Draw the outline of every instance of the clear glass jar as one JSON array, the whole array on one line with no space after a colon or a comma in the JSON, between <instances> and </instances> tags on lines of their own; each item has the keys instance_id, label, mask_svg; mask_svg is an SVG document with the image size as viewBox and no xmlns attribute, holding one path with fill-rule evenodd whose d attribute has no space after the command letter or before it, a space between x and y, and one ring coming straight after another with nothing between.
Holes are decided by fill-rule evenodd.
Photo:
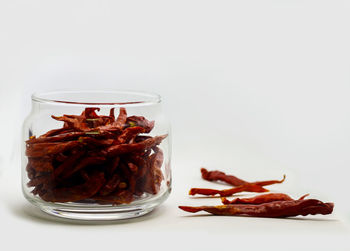
<instances>
[{"instance_id":1,"label":"clear glass jar","mask_svg":"<svg viewBox=\"0 0 350 251\"><path fill-rule=\"evenodd\" d=\"M32 94L32 109L23 126L22 169L22 187L25 198L45 212L59 217L88 220L102 220L131 218L143 215L151 211L168 197L171 190L171 171L170 166L171 148L170 127L163 114L160 96L156 94L125 91L62 91L36 94Z\"/></svg>"}]
</instances>

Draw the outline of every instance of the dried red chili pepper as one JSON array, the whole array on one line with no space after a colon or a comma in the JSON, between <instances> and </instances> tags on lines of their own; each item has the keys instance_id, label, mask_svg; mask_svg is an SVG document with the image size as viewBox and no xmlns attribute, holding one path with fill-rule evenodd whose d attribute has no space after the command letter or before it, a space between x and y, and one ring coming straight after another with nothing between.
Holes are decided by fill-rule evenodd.
<instances>
[{"instance_id":1,"label":"dried red chili pepper","mask_svg":"<svg viewBox=\"0 0 350 251\"><path fill-rule=\"evenodd\" d=\"M283 178L280 180L272 180L260 181L252 182L252 184L260 185L261 186L265 186L275 184L283 183L285 181L286 175L283 175Z\"/></svg>"},{"instance_id":2,"label":"dried red chili pepper","mask_svg":"<svg viewBox=\"0 0 350 251\"><path fill-rule=\"evenodd\" d=\"M126 128L120 136L118 136L118 143L122 144L127 143L128 143L138 135L138 134L146 132L145 131L145 129L141 127L137 126L133 127Z\"/></svg>"},{"instance_id":3,"label":"dried red chili pepper","mask_svg":"<svg viewBox=\"0 0 350 251\"><path fill-rule=\"evenodd\" d=\"M163 139L167 137L167 135L164 135L160 136L156 136L152 138L147 139L138 143L126 144L114 145L108 148L107 151L109 157L111 157L115 156L132 152L138 152L146 150L151 148L159 144Z\"/></svg>"},{"instance_id":4,"label":"dried red chili pepper","mask_svg":"<svg viewBox=\"0 0 350 251\"><path fill-rule=\"evenodd\" d=\"M260 204L275 201L292 201L293 199L289 196L287 194L279 193L270 193L268 194L258 195L253 197L247 198L236 198L231 201L227 200L225 197L221 198L223 204ZM301 200L305 198L305 197L309 195L307 194L299 198L298 200Z\"/></svg>"},{"instance_id":5,"label":"dried red chili pepper","mask_svg":"<svg viewBox=\"0 0 350 251\"><path fill-rule=\"evenodd\" d=\"M72 115L68 115L66 116L76 117L93 118L99 118L99 117L96 113L96 111L100 111L100 108L94 107L90 108L89 107L85 108L85 109L80 116Z\"/></svg>"},{"instance_id":6,"label":"dried red chili pepper","mask_svg":"<svg viewBox=\"0 0 350 251\"><path fill-rule=\"evenodd\" d=\"M72 168L68 169L68 170L66 169L61 175L63 179L69 178L71 176L76 172L90 165L98 165L104 163L106 159L103 157L94 157L88 156L79 160L79 163Z\"/></svg>"},{"instance_id":7,"label":"dried red chili pepper","mask_svg":"<svg viewBox=\"0 0 350 251\"><path fill-rule=\"evenodd\" d=\"M63 128L55 129L51 130L44 134L39 137L40 138L45 138L55 136L61 134L72 132L73 130L69 128L64 126ZM35 138L35 136L30 137L33 138Z\"/></svg>"},{"instance_id":8,"label":"dried red chili pepper","mask_svg":"<svg viewBox=\"0 0 350 251\"><path fill-rule=\"evenodd\" d=\"M100 190L99 193L100 195L105 196L111 193L117 188L121 181L120 179L120 175L117 173L115 173Z\"/></svg>"},{"instance_id":9,"label":"dried red chili pepper","mask_svg":"<svg viewBox=\"0 0 350 251\"><path fill-rule=\"evenodd\" d=\"M60 121L65 122L66 126L67 124L69 128L79 131L88 131L90 128L87 123L86 120L85 116L80 116L64 115L60 117L59 117L52 115L51 117L56 120Z\"/></svg>"},{"instance_id":10,"label":"dried red chili pepper","mask_svg":"<svg viewBox=\"0 0 350 251\"><path fill-rule=\"evenodd\" d=\"M134 126L138 126L144 128L146 133L148 133L153 129L154 125L154 121L149 121L143 117L141 116L131 116L127 118L126 122L129 126L133 127Z\"/></svg>"},{"instance_id":11,"label":"dried red chili pepper","mask_svg":"<svg viewBox=\"0 0 350 251\"><path fill-rule=\"evenodd\" d=\"M41 143L56 142L68 141L70 140L77 139L80 137L85 135L85 133L83 132L67 132L48 137L44 137L34 138L34 137L26 141L27 144Z\"/></svg>"},{"instance_id":12,"label":"dried red chili pepper","mask_svg":"<svg viewBox=\"0 0 350 251\"><path fill-rule=\"evenodd\" d=\"M152 137L148 135L138 135L142 133L148 133L154 128L154 121L150 121L140 116L127 116L126 108L120 108L119 116L115 119L113 107L110 111L109 116L98 115L99 108L87 108L79 115L51 116L56 120L64 122L63 128L53 129L38 137L32 136L26 142L26 154L28 158L28 163L26 168L29 180L28 186L34 187L32 193L39 196L46 201L55 202L72 202L87 199L94 199L99 203L111 203L115 204L130 203L136 196L140 196L146 193L154 194L158 193L163 178L161 168L164 156L158 146L167 135Z\"/></svg>"},{"instance_id":13,"label":"dried red chili pepper","mask_svg":"<svg viewBox=\"0 0 350 251\"><path fill-rule=\"evenodd\" d=\"M233 195L233 194L245 191L248 192L266 192L270 191L260 186L253 183L247 183L230 189L220 190L213 189L197 188L191 188L189 192L189 195L194 195L198 194L205 195L217 195L217 194L223 197Z\"/></svg>"},{"instance_id":14,"label":"dried red chili pepper","mask_svg":"<svg viewBox=\"0 0 350 251\"><path fill-rule=\"evenodd\" d=\"M48 157L46 156L57 154L71 149L78 146L80 143L77 141L66 141L68 142L42 143L32 144L28 145L26 151L26 155L29 157Z\"/></svg>"},{"instance_id":15,"label":"dried red chili pepper","mask_svg":"<svg viewBox=\"0 0 350 251\"><path fill-rule=\"evenodd\" d=\"M36 186L41 185L45 183L50 182L52 180L52 176L49 174L45 174L47 175L44 175L32 178L28 183L27 185L30 187L33 186L33 187Z\"/></svg>"},{"instance_id":16,"label":"dried red chili pepper","mask_svg":"<svg viewBox=\"0 0 350 251\"><path fill-rule=\"evenodd\" d=\"M249 182L240 179L235 176L231 175L228 175L223 172L219 171L208 171L207 169L203 168L201 168L201 170L202 178L209 181L222 181L227 183L233 186L239 186Z\"/></svg>"},{"instance_id":17,"label":"dried red chili pepper","mask_svg":"<svg viewBox=\"0 0 350 251\"><path fill-rule=\"evenodd\" d=\"M111 118L111 122L112 124L115 120L115 115L114 114L115 108L111 108L110 111L109 117Z\"/></svg>"},{"instance_id":18,"label":"dried red chili pepper","mask_svg":"<svg viewBox=\"0 0 350 251\"><path fill-rule=\"evenodd\" d=\"M126 123L127 119L127 113L125 108L120 108L119 114L115 122L114 123L115 126L121 129L123 128Z\"/></svg>"},{"instance_id":19,"label":"dried red chili pepper","mask_svg":"<svg viewBox=\"0 0 350 251\"><path fill-rule=\"evenodd\" d=\"M105 182L104 173L97 173L91 177L83 184L72 187L56 188L53 189L44 194L41 198L46 201L55 202L71 202L83 200L91 197L96 194Z\"/></svg>"},{"instance_id":20,"label":"dried red chili pepper","mask_svg":"<svg viewBox=\"0 0 350 251\"><path fill-rule=\"evenodd\" d=\"M334 205L333 203L324 203L318 200L312 199L308 199L306 200L278 201L269 202L257 205L236 204L213 206L202 206L198 207L180 206L178 207L181 209L188 212L195 213L201 211L205 211L215 215L236 216L242 215L258 217L275 217L275 218L296 216L301 215L305 216L310 214L312 215L319 214L323 214L323 215L332 213Z\"/></svg>"},{"instance_id":21,"label":"dried red chili pepper","mask_svg":"<svg viewBox=\"0 0 350 251\"><path fill-rule=\"evenodd\" d=\"M50 159L48 158L28 158L28 166L29 166L35 170L35 171L40 172L49 172L53 171L54 168L52 164Z\"/></svg>"},{"instance_id":22,"label":"dried red chili pepper","mask_svg":"<svg viewBox=\"0 0 350 251\"><path fill-rule=\"evenodd\" d=\"M285 178L285 174L282 180L274 180L262 181L250 182L240 179L235 176L231 175L228 175L223 172L219 171L209 171L205 168L201 168L201 170L202 178L209 181L222 181L228 184L235 186L239 186L247 183L251 183L262 186L270 185L284 182Z\"/></svg>"},{"instance_id":23,"label":"dried red chili pepper","mask_svg":"<svg viewBox=\"0 0 350 251\"><path fill-rule=\"evenodd\" d=\"M146 173L144 177L144 189L149 193L156 194L159 190L160 186L160 182L163 180L163 176L161 171L160 168L163 162L163 152L159 149L158 151L153 154L149 157L149 161L148 163L150 166Z\"/></svg>"},{"instance_id":24,"label":"dried red chili pepper","mask_svg":"<svg viewBox=\"0 0 350 251\"><path fill-rule=\"evenodd\" d=\"M83 151L78 151L73 153L58 165L54 171L54 175L55 177L59 177L63 171L73 168L73 166L75 166L80 158L84 155L85 152Z\"/></svg>"}]
</instances>

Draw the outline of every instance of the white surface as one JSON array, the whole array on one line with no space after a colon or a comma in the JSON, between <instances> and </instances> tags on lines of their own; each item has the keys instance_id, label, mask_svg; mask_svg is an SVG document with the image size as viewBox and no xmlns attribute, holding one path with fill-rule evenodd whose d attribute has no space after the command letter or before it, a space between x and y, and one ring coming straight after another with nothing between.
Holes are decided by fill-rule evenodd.
<instances>
[{"instance_id":1,"label":"white surface","mask_svg":"<svg viewBox=\"0 0 350 251\"><path fill-rule=\"evenodd\" d=\"M319 1L278 0L254 1L89 1L36 1L13 0L0 2L0 104L2 137L0 142L0 208L2 244L8 248L18 246L36 250L59 249L70 247L89 249L140 247L148 246L174 249L189 241L192 250L198 245L203 249L241 248L247 245L266 250L273 246L277 249L305 249L303 244L315 249L346 249L349 232L346 227L350 217L349 191L350 137L349 99L350 83L350 2L345 0ZM134 89L155 91L161 94L173 126L173 158L174 190L168 201L153 214L124 224L93 225L81 225L57 223L36 214L25 201L20 192L19 163L19 134L21 122L30 109L30 92L74 87L92 89ZM311 217L306 220L285 220L227 217L190 217L176 208L178 204L208 203L206 201L187 198L187 190L192 185L209 185L200 180L198 168L202 165L215 169L230 170L239 176L251 180L280 177L286 172L286 183L272 188L298 196L304 193L311 193L313 197L335 202L335 213L330 216Z\"/></svg>"}]
</instances>

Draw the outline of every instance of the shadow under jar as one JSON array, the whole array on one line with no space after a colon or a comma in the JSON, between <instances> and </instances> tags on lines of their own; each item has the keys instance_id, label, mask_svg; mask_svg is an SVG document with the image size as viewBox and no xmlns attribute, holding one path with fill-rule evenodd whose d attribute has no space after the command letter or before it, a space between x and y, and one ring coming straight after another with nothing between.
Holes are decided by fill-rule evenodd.
<instances>
[{"instance_id":1,"label":"shadow under jar","mask_svg":"<svg viewBox=\"0 0 350 251\"><path fill-rule=\"evenodd\" d=\"M171 173L170 166L171 142L168 123L164 116L159 95L150 93L123 91L65 91L32 94L32 109L23 126L22 169L22 186L24 197L45 212L60 217L85 220L107 220L131 218L143 215L151 211L168 197L171 189Z\"/></svg>"}]
</instances>

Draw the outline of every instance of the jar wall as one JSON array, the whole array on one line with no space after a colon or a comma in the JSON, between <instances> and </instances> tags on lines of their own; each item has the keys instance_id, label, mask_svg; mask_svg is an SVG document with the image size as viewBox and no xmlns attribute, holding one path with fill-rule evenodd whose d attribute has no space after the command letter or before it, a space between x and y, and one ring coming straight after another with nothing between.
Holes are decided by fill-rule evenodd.
<instances>
[{"instance_id":1,"label":"jar wall","mask_svg":"<svg viewBox=\"0 0 350 251\"><path fill-rule=\"evenodd\" d=\"M47 98L42 99L34 97L32 101L32 111L23 124L22 166L22 187L24 195L27 199L45 212L59 216L68 218L92 220L97 219L118 219L134 217L147 213L166 199L171 191L171 143L170 126L164 115L160 101L151 96L152 100L143 100L143 96L121 93L108 93L108 100L103 100L104 94L84 93L77 92L70 96L60 92L60 100ZM122 116L118 117L120 108L127 113L122 126L117 126L118 122L123 120ZM115 118L109 115L113 107ZM151 125L154 120L154 126L151 131L147 126ZM58 132L51 130L65 127ZM97 108L100 110L87 109L85 108ZM50 135L42 136L50 131ZM62 115L75 115L66 117ZM67 96L68 100L63 99Z\"/></svg>"}]
</instances>

